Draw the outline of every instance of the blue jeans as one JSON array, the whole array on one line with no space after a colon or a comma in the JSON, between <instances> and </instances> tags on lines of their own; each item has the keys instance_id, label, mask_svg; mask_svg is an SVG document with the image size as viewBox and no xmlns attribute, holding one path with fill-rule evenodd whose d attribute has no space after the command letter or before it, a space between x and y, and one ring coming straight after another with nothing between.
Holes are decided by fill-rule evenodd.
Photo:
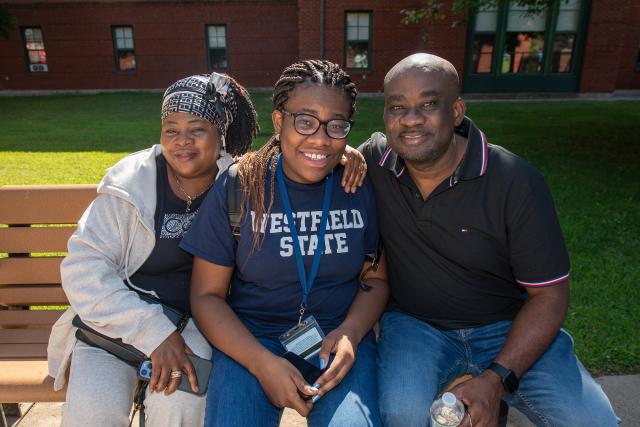
<instances>
[{"instance_id":1,"label":"blue jeans","mask_svg":"<svg viewBox=\"0 0 640 427\"><path fill-rule=\"evenodd\" d=\"M503 321L470 329L440 330L411 316L396 312L386 312L382 318L379 345L379 403L383 426L396 427L429 426L429 408L437 393L458 376L467 373L477 376L492 362L502 347L511 326L511 321ZM522 411L536 426L570 426L575 427L598 426L617 426L617 420L610 403L602 389L592 378L577 358L573 350L573 340L567 332L561 330L546 352L521 378L519 388L514 394L505 394L504 399L508 405Z\"/></svg>"},{"instance_id":2,"label":"blue jeans","mask_svg":"<svg viewBox=\"0 0 640 427\"><path fill-rule=\"evenodd\" d=\"M209 383L205 420L205 427L267 426L278 427L283 410L272 405L255 377L243 367L223 353L214 349L213 360L213 367ZM376 346L373 333L369 333L359 345L354 365L341 383L316 402L307 419L308 427L325 426L342 426L349 427L380 426L380 419L377 405ZM277 339L258 339L262 344L273 353L280 357L285 351Z\"/></svg>"}]
</instances>

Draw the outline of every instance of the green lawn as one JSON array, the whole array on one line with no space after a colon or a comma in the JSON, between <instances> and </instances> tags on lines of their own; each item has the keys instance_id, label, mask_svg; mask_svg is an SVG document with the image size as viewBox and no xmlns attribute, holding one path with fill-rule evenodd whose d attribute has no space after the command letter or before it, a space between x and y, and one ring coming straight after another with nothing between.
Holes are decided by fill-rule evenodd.
<instances>
[{"instance_id":1,"label":"green lawn","mask_svg":"<svg viewBox=\"0 0 640 427\"><path fill-rule=\"evenodd\" d=\"M640 101L590 101L550 102L515 102L471 103L467 112L485 132L490 142L501 145L526 158L544 172L553 192L572 260L572 301L566 326L576 340L576 350L583 361L595 374L640 372L640 269L638 259L640 249ZM97 183L106 168L127 153L146 147L158 141L160 94L118 93L114 94L11 98L0 96L0 184L55 183ZM350 143L356 146L375 130L382 130L382 99L362 99L359 103ZM263 131L257 144L263 143L271 132L269 95L257 92L254 97Z\"/></svg>"}]
</instances>

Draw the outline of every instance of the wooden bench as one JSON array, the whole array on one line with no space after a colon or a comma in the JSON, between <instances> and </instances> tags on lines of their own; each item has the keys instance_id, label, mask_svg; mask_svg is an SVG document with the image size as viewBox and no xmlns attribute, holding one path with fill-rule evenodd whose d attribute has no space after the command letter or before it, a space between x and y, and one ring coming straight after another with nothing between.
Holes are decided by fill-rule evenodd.
<instances>
[{"instance_id":1,"label":"wooden bench","mask_svg":"<svg viewBox=\"0 0 640 427\"><path fill-rule=\"evenodd\" d=\"M53 379L47 375L47 344L52 325L59 317L68 303L61 287L59 266L67 247L67 242L83 212L96 195L96 185L41 185L37 186L0 186L0 270L0 403L29 402L49 402L64 401L66 391L53 392ZM40 306L49 306L41 310Z\"/></svg>"},{"instance_id":2,"label":"wooden bench","mask_svg":"<svg viewBox=\"0 0 640 427\"><path fill-rule=\"evenodd\" d=\"M61 287L60 263L67 248L67 241L75 229L77 221L96 194L96 185L26 185L22 186L0 186L0 257L0 288L0 404L20 402L60 402L65 400L66 389L57 392L53 392L53 379L47 375L47 345L52 326L64 310L59 306L66 306L68 302ZM471 376L462 376L449 385L449 389Z\"/></svg>"}]
</instances>

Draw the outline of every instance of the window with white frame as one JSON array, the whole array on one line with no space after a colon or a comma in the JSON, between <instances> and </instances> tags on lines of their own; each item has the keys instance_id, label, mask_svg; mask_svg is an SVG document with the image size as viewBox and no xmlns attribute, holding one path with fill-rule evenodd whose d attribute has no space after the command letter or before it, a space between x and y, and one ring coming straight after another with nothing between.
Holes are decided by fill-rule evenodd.
<instances>
[{"instance_id":1,"label":"window with white frame","mask_svg":"<svg viewBox=\"0 0 640 427\"><path fill-rule=\"evenodd\" d=\"M43 40L42 29L38 27L28 27L22 29L23 40L27 59L29 72L35 73L48 72L47 56Z\"/></svg>"},{"instance_id":2,"label":"window with white frame","mask_svg":"<svg viewBox=\"0 0 640 427\"><path fill-rule=\"evenodd\" d=\"M227 47L226 25L209 25L206 27L207 39L208 63L209 70L223 70L228 68Z\"/></svg>"},{"instance_id":3,"label":"window with white frame","mask_svg":"<svg viewBox=\"0 0 640 427\"><path fill-rule=\"evenodd\" d=\"M370 68L371 58L371 32L372 12L346 12L345 23L345 62L346 68L353 69L366 69Z\"/></svg>"},{"instance_id":4,"label":"window with white frame","mask_svg":"<svg viewBox=\"0 0 640 427\"><path fill-rule=\"evenodd\" d=\"M117 26L112 28L112 33L116 71L135 71L136 67L135 48L134 44L133 29L131 26Z\"/></svg>"}]
</instances>

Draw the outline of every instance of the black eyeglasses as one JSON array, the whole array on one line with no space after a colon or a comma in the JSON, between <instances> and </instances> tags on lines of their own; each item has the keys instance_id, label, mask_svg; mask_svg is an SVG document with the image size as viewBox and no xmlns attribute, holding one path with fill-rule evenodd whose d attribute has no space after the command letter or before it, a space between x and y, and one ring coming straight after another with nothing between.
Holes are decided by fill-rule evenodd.
<instances>
[{"instance_id":1,"label":"black eyeglasses","mask_svg":"<svg viewBox=\"0 0 640 427\"><path fill-rule=\"evenodd\" d=\"M342 119L333 119L325 121L321 121L318 117L308 113L292 112L281 109L281 113L294 117L294 128L299 134L308 136L316 133L322 124L324 125L328 136L333 139L345 139L348 135L354 122L350 120Z\"/></svg>"}]
</instances>

